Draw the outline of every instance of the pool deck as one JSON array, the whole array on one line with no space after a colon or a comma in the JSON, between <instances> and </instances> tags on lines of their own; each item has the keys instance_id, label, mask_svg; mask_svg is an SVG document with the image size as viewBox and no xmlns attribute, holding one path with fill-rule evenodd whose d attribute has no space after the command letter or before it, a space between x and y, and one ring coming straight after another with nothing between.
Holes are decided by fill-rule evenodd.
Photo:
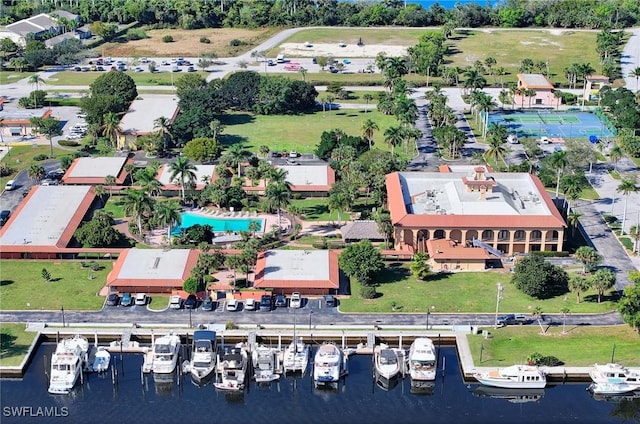
<instances>
[{"instance_id":1,"label":"pool deck","mask_svg":"<svg viewBox=\"0 0 640 424\"><path fill-rule=\"evenodd\" d=\"M207 208L201 208L197 209L187 209L183 211L209 218L215 218L228 220L239 219L237 220L258 219L264 220L263 231L269 231L274 226L278 226L278 219L277 215L267 214L257 214L246 212L238 212L224 211ZM145 239L146 243L152 246L160 246L165 245L171 240L167 240L167 233L166 229L156 229L146 234ZM286 231L291 227L291 221L282 215L280 222L280 227Z\"/></svg>"}]
</instances>

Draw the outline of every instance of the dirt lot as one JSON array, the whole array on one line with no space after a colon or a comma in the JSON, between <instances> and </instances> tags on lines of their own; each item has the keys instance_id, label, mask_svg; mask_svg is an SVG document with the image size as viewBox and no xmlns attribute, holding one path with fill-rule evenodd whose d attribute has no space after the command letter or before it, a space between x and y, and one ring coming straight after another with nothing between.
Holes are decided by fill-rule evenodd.
<instances>
[{"instance_id":1,"label":"dirt lot","mask_svg":"<svg viewBox=\"0 0 640 424\"><path fill-rule=\"evenodd\" d=\"M104 46L104 50L100 49L102 55L109 57L141 57L145 56L152 57L170 57L175 56L198 57L206 53L214 53L219 57L227 57L236 56L250 50L278 31L270 28L254 29L210 29L188 30L171 29L149 30L145 32L150 38L122 43L109 43ZM161 39L166 35L172 35L174 42L166 43ZM231 40L239 40L247 44L240 46L231 46ZM210 44L200 42L201 36L210 39Z\"/></svg>"}]
</instances>

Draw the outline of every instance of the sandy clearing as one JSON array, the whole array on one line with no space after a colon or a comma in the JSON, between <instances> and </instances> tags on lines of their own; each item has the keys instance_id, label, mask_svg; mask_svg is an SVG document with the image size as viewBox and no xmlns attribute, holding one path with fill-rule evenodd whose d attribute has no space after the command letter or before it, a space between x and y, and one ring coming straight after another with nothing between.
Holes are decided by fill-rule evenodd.
<instances>
[{"instance_id":1,"label":"sandy clearing","mask_svg":"<svg viewBox=\"0 0 640 424\"><path fill-rule=\"evenodd\" d=\"M329 56L345 58L375 58L380 52L384 52L388 56L405 56L407 53L407 46L374 44L369 44L362 46L348 44L344 47L341 47L336 44L328 44L318 43L306 48L304 43L284 43L279 46L282 53L289 57L302 57Z\"/></svg>"}]
</instances>

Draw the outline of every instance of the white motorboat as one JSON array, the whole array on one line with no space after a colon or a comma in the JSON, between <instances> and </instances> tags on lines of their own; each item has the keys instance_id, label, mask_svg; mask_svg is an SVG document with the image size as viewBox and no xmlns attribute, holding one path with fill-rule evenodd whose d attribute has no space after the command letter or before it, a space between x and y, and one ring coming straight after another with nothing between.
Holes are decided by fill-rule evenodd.
<instances>
[{"instance_id":1,"label":"white motorboat","mask_svg":"<svg viewBox=\"0 0 640 424\"><path fill-rule=\"evenodd\" d=\"M217 371L220 380L213 384L217 389L229 391L242 391L245 386L245 381L248 359L247 351L244 345L241 343L232 348L226 348L222 356L218 358Z\"/></svg>"},{"instance_id":2,"label":"white motorboat","mask_svg":"<svg viewBox=\"0 0 640 424\"><path fill-rule=\"evenodd\" d=\"M328 342L324 342L315 354L314 365L314 381L316 386L327 385L332 385L338 382L345 372L345 362L346 358L341 349L337 347L334 343Z\"/></svg>"},{"instance_id":3,"label":"white motorboat","mask_svg":"<svg viewBox=\"0 0 640 424\"><path fill-rule=\"evenodd\" d=\"M257 345L252 352L252 362L254 370L254 378L257 383L268 383L279 379L280 375L276 373L278 366L278 353L277 349L262 345Z\"/></svg>"},{"instance_id":4,"label":"white motorboat","mask_svg":"<svg viewBox=\"0 0 640 424\"><path fill-rule=\"evenodd\" d=\"M388 347L387 345L382 344L374 350L374 364L376 373L379 379L389 381L395 378L401 372L401 362L397 351Z\"/></svg>"},{"instance_id":5,"label":"white motorboat","mask_svg":"<svg viewBox=\"0 0 640 424\"><path fill-rule=\"evenodd\" d=\"M65 338L57 344L56 349L51 358L50 380L49 385L48 392L54 394L69 394L83 371L88 359L89 344L87 339L79 334L73 337Z\"/></svg>"},{"instance_id":6,"label":"white motorboat","mask_svg":"<svg viewBox=\"0 0 640 424\"><path fill-rule=\"evenodd\" d=\"M607 383L614 384L626 384L634 387L634 390L640 390L640 368L628 368L616 363L608 363L603 365L595 364L589 372L591 378L594 383L599 384Z\"/></svg>"},{"instance_id":7,"label":"white motorboat","mask_svg":"<svg viewBox=\"0 0 640 424\"><path fill-rule=\"evenodd\" d=\"M173 372L176 366L180 352L181 344L180 337L170 333L169 335L158 337L154 342L152 350L152 355L153 353L151 368L154 374L168 374Z\"/></svg>"},{"instance_id":8,"label":"white motorboat","mask_svg":"<svg viewBox=\"0 0 640 424\"><path fill-rule=\"evenodd\" d=\"M587 389L596 395L616 395L628 393L635 391L635 386L625 383L592 383Z\"/></svg>"},{"instance_id":9,"label":"white motorboat","mask_svg":"<svg viewBox=\"0 0 640 424\"><path fill-rule=\"evenodd\" d=\"M195 383L200 384L204 382L211 377L215 368L217 354L216 331L200 330L194 332L193 339L194 340L189 367L192 379Z\"/></svg>"},{"instance_id":10,"label":"white motorboat","mask_svg":"<svg viewBox=\"0 0 640 424\"><path fill-rule=\"evenodd\" d=\"M294 372L300 372L304 374L308 365L309 359L309 348L300 337L292 341L284 351L283 362L283 368L285 373L289 371Z\"/></svg>"},{"instance_id":11,"label":"white motorboat","mask_svg":"<svg viewBox=\"0 0 640 424\"><path fill-rule=\"evenodd\" d=\"M409 371L412 380L419 381L433 381L436 377L436 354L434 345L431 339L427 338L416 338L411 345L409 352Z\"/></svg>"},{"instance_id":12,"label":"white motorboat","mask_svg":"<svg viewBox=\"0 0 640 424\"><path fill-rule=\"evenodd\" d=\"M106 347L101 346L97 348L92 366L92 371L99 373L105 372L109 367L110 363L111 355Z\"/></svg>"},{"instance_id":13,"label":"white motorboat","mask_svg":"<svg viewBox=\"0 0 640 424\"><path fill-rule=\"evenodd\" d=\"M546 385L546 375L539 367L527 365L514 365L508 367L476 373L474 376L478 381L484 385L494 387L517 389L527 389L544 388Z\"/></svg>"}]
</instances>

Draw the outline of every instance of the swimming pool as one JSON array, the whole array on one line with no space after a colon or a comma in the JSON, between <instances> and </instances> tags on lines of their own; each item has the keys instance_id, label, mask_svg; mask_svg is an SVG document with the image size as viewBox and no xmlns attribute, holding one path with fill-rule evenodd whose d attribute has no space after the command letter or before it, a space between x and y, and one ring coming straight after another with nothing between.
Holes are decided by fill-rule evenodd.
<instances>
[{"instance_id":1,"label":"swimming pool","mask_svg":"<svg viewBox=\"0 0 640 424\"><path fill-rule=\"evenodd\" d=\"M212 231L217 233L230 231L235 232L244 231L248 232L250 223L255 221L261 225L257 232L263 231L264 225L264 219L258 218L225 218L209 216L193 213L185 212L181 214L181 224L173 229L172 233L176 234L185 229L197 224L204 225L209 225L212 227Z\"/></svg>"}]
</instances>

